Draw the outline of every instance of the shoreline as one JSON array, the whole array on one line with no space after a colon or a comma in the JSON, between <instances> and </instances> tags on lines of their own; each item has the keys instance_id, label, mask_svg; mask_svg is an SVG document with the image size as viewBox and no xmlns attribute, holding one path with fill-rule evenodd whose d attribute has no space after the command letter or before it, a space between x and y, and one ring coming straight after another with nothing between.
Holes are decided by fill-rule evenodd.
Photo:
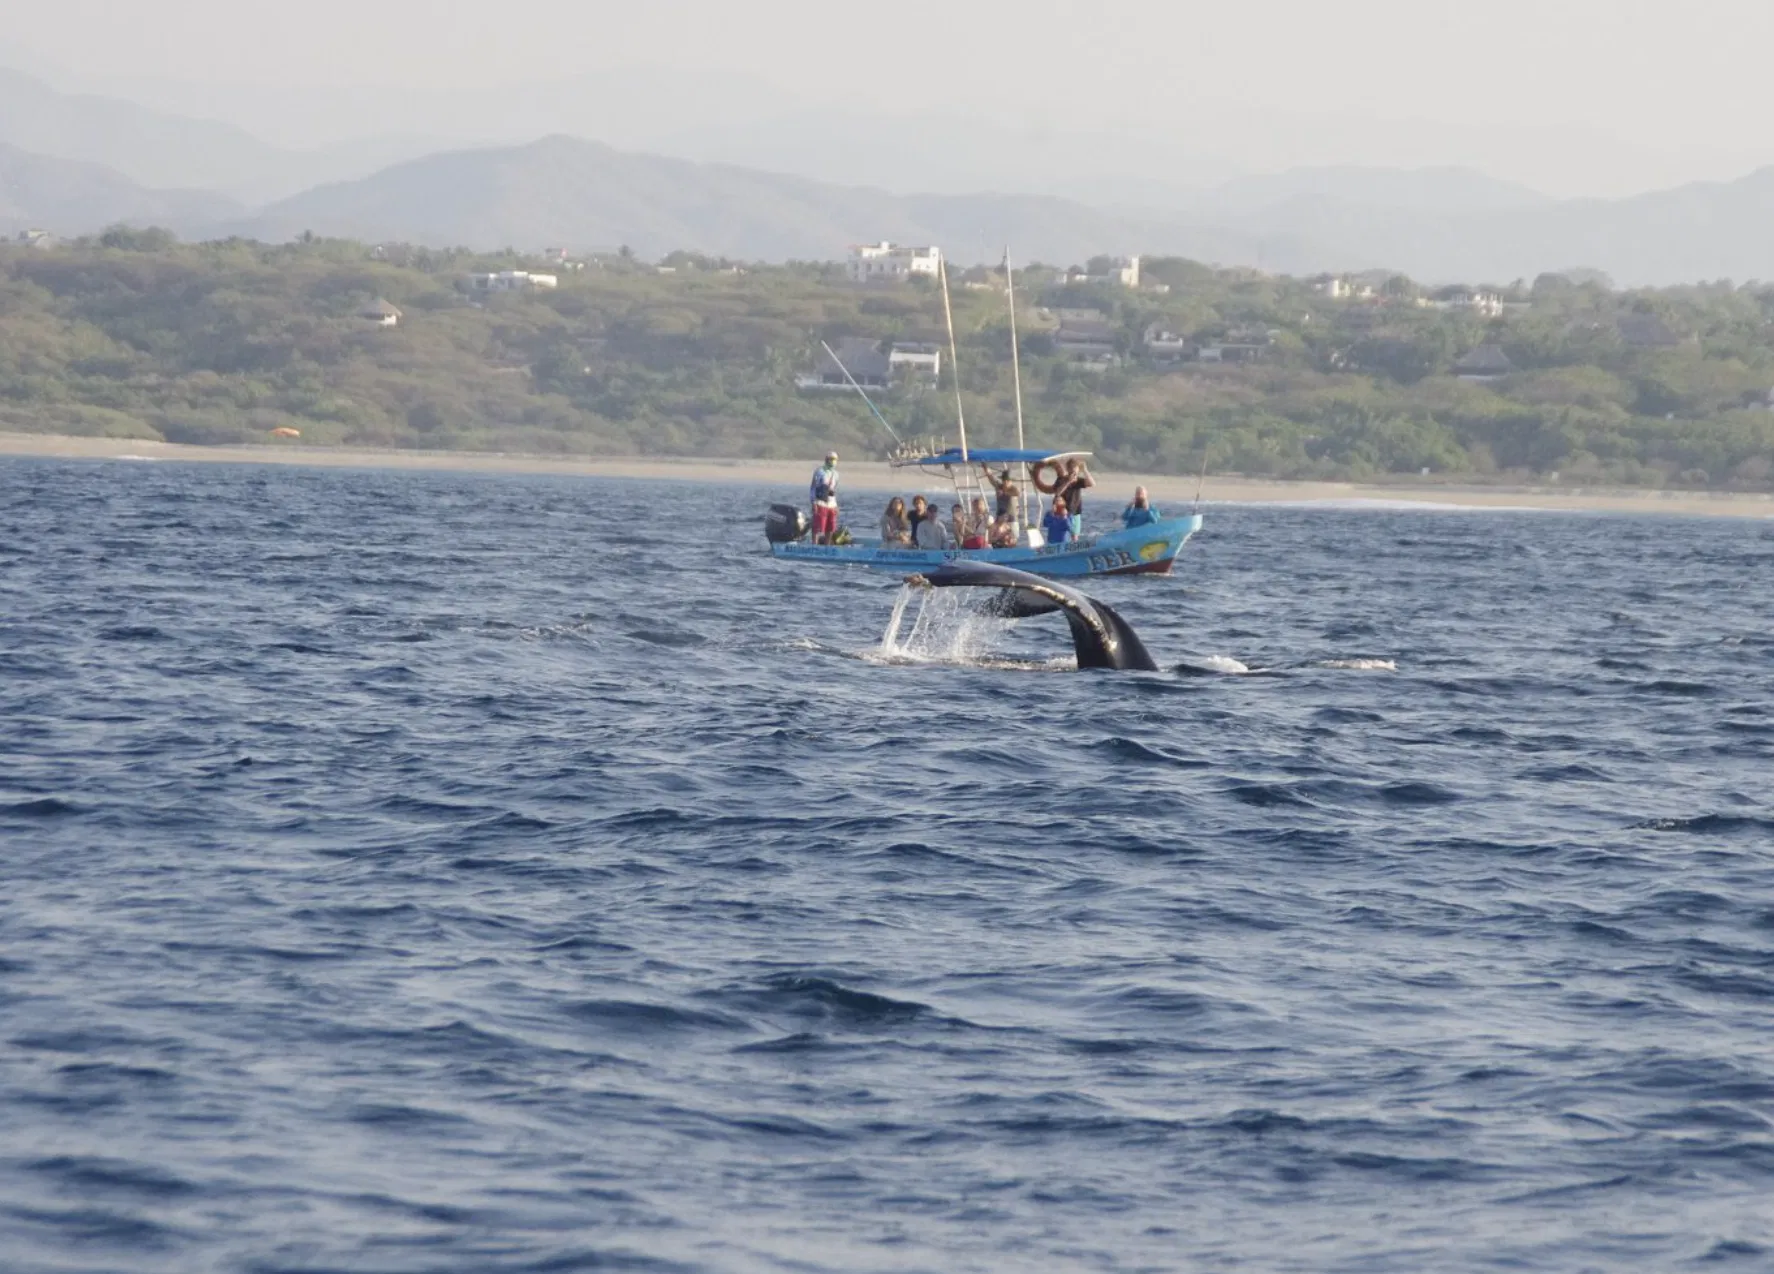
<instances>
[{"instance_id":1,"label":"shoreline","mask_svg":"<svg viewBox=\"0 0 1774 1274\"><path fill-rule=\"evenodd\" d=\"M638 458L591 459L480 452L388 450L267 445L197 446L148 441L39 434L0 433L0 457L289 465L330 468L366 468L575 476L782 486L798 497L817 461ZM1146 485L1155 503L1193 502L1199 485L1203 504L1299 504L1335 507L1382 505L1761 518L1774 517L1774 493L1465 486L1395 485L1234 477L1141 477L1104 471L1096 474L1103 500L1119 507L1137 485ZM911 491L918 488L909 475L878 462L852 462L843 466L849 490L875 492ZM933 481L921 489L938 489L946 484Z\"/></svg>"}]
</instances>

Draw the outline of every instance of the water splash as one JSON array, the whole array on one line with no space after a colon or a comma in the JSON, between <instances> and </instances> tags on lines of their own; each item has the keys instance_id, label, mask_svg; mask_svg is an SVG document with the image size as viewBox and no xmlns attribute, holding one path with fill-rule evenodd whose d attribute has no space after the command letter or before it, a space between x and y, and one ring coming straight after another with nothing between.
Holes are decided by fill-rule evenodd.
<instances>
[{"instance_id":1,"label":"water splash","mask_svg":"<svg viewBox=\"0 0 1774 1274\"><path fill-rule=\"evenodd\" d=\"M989 664L1001 662L996 656L1016 622L977 611L977 601L960 590L919 589L908 586L900 590L879 648L880 656L895 660L936 663ZM909 630L901 637L914 595L918 606Z\"/></svg>"},{"instance_id":2,"label":"water splash","mask_svg":"<svg viewBox=\"0 0 1774 1274\"><path fill-rule=\"evenodd\" d=\"M883 656L891 656L897 653L900 631L905 613L912 598L914 590L909 586L902 586L895 601L886 629L883 634L879 650Z\"/></svg>"}]
</instances>

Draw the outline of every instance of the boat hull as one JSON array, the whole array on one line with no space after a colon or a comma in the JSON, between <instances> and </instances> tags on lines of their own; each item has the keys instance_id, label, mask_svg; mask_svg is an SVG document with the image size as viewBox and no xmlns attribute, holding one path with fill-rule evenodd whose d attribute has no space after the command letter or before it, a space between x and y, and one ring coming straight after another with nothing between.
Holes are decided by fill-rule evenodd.
<instances>
[{"instance_id":1,"label":"boat hull","mask_svg":"<svg viewBox=\"0 0 1774 1274\"><path fill-rule=\"evenodd\" d=\"M1052 578L1075 578L1100 575L1168 573L1179 550L1202 526L1201 514L1165 519L1143 527L1115 531L1056 546L1033 548L923 550L914 548L884 547L877 543L828 546L797 542L771 545L773 556L785 561L858 566L901 574L916 574L952 561L977 561L1001 565Z\"/></svg>"}]
</instances>

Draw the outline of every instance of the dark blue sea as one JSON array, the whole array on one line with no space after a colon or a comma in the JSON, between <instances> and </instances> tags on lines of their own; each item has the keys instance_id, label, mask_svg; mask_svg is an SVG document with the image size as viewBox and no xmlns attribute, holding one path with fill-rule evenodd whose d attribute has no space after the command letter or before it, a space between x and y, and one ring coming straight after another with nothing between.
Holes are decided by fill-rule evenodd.
<instances>
[{"instance_id":1,"label":"dark blue sea","mask_svg":"<svg viewBox=\"0 0 1774 1274\"><path fill-rule=\"evenodd\" d=\"M905 618L909 655L880 652L897 580L773 562L762 549L763 488L439 473L0 460L0 1270L139 1274L503 1274L520 1271L1657 1271L1774 1266L1774 522L1503 512L1214 507L1174 576L1100 583L1169 672L1068 672L1066 629L1050 615L1005 630L938 613Z\"/></svg>"}]
</instances>

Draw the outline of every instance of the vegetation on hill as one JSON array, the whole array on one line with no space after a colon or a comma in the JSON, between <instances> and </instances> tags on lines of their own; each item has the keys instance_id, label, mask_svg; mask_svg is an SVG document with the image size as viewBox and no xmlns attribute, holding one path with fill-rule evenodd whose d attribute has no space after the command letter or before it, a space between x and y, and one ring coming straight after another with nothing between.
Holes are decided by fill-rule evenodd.
<instances>
[{"instance_id":1,"label":"vegetation on hill","mask_svg":"<svg viewBox=\"0 0 1774 1274\"><path fill-rule=\"evenodd\" d=\"M670 274L621 256L561 276L558 290L486 294L469 289L471 272L546 267L515 256L368 247L348 242L175 244L164 232L122 230L54 248L0 250L0 428L216 443L269 440L277 428L301 431L288 445L361 445L560 453L810 457L835 444L850 454L881 453L891 441L854 395L796 392L795 374L813 370L820 339L938 337L941 300L929 286L856 287L833 265L744 267L677 253ZM1149 260L1145 278L1170 285L1168 293L1061 284L1037 267L1017 277L1030 444L1084 446L1115 467L1147 471L1227 471L1291 477L1488 479L1764 489L1774 486L1774 287L1715 285L1632 293L1552 276L1502 292L1503 313L1423 304L1408 279L1377 280L1373 297L1334 298L1304 281ZM1002 444L1013 435L1008 329L1000 277L985 275L953 293L971 441ZM887 390L881 408L903 435L953 434L947 368L941 385ZM1076 361L1056 332L1059 308L1098 310L1120 361L1105 367ZM1146 334L1174 332L1183 360L1156 364ZM1199 362L1197 350L1242 345L1249 364ZM366 316L383 299L402 311L395 328ZM1461 379L1457 364L1494 379Z\"/></svg>"}]
</instances>

